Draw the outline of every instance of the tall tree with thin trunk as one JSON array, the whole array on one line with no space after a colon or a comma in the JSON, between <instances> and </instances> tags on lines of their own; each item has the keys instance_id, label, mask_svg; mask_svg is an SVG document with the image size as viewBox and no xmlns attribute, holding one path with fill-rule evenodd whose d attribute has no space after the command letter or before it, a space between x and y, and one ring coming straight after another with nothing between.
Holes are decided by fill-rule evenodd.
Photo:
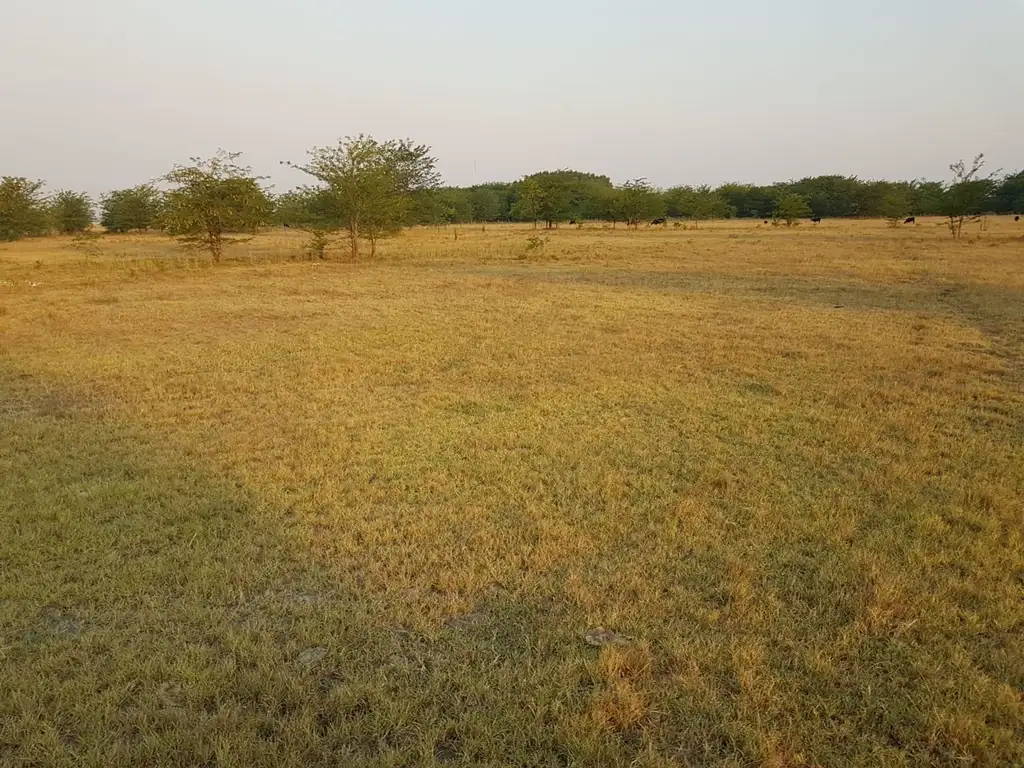
<instances>
[{"instance_id":1,"label":"tall tree with thin trunk","mask_svg":"<svg viewBox=\"0 0 1024 768\"><path fill-rule=\"evenodd\" d=\"M337 218L348 232L352 259L359 258L359 242L361 237L369 238L373 252L379 237L398 230L406 224L417 193L437 187L440 179L428 146L415 144L408 140L391 140L382 142L363 134L340 140L336 146L311 149L306 164L287 164L318 179L330 192Z\"/></svg>"},{"instance_id":2,"label":"tall tree with thin trunk","mask_svg":"<svg viewBox=\"0 0 1024 768\"><path fill-rule=\"evenodd\" d=\"M964 224L980 220L986 202L995 191L995 181L998 171L983 176L981 172L985 165L984 154L978 154L969 166L962 160L951 165L952 180L945 192L944 206L949 230L954 239L960 240Z\"/></svg>"}]
</instances>

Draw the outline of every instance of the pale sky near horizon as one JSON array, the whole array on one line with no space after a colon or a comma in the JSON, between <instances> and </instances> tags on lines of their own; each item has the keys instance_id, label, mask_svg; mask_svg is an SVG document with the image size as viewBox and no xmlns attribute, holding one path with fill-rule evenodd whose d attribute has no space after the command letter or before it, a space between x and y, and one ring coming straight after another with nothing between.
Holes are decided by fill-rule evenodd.
<instances>
[{"instance_id":1,"label":"pale sky near horizon","mask_svg":"<svg viewBox=\"0 0 1024 768\"><path fill-rule=\"evenodd\" d=\"M949 162L985 151L991 169L1017 170L1024 160L1024 0L862 0L856 3L796 0L714 2L690 0L525 0L501 6L465 0L348 2L340 0L0 0L0 174L45 179L49 187L101 192L150 180L193 155L209 156L219 147L240 151L257 172L270 174L278 192L306 179L277 162L303 159L306 149L365 131L379 138L409 137L432 146L447 184L510 180L535 171L567 167L610 175L616 183L641 175L660 186L737 181L764 183L832 172L871 178L946 178Z\"/></svg>"}]
</instances>

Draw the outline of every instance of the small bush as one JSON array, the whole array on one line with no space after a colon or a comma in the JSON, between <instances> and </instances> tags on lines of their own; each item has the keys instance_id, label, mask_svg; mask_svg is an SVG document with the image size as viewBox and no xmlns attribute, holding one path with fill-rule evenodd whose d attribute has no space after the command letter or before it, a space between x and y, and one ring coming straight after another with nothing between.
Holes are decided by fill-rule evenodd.
<instances>
[{"instance_id":1,"label":"small bush","mask_svg":"<svg viewBox=\"0 0 1024 768\"><path fill-rule=\"evenodd\" d=\"M544 249L548 242L548 238L544 238L537 236L531 236L527 238L524 250L524 259L533 255L539 255Z\"/></svg>"},{"instance_id":2,"label":"small bush","mask_svg":"<svg viewBox=\"0 0 1024 768\"><path fill-rule=\"evenodd\" d=\"M317 258L323 261L326 257L326 250L331 245L330 231L323 229L314 229L310 231L310 236L305 245L307 255L311 258Z\"/></svg>"}]
</instances>

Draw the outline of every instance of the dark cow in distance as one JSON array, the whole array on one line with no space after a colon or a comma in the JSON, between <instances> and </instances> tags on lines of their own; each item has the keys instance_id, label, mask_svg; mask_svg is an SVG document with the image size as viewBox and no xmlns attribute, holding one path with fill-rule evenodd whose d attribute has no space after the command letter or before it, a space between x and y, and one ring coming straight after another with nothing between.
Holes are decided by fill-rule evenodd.
<instances>
[{"instance_id":1,"label":"dark cow in distance","mask_svg":"<svg viewBox=\"0 0 1024 768\"><path fill-rule=\"evenodd\" d=\"M1020 221L1020 217L1018 214L1014 219L1015 222L1019 222Z\"/></svg>"},{"instance_id":2,"label":"dark cow in distance","mask_svg":"<svg viewBox=\"0 0 1024 768\"><path fill-rule=\"evenodd\" d=\"M814 217L811 219L812 223L817 224L821 222L821 217Z\"/></svg>"},{"instance_id":3,"label":"dark cow in distance","mask_svg":"<svg viewBox=\"0 0 1024 768\"><path fill-rule=\"evenodd\" d=\"M916 224L916 217L909 217L905 219L904 224Z\"/></svg>"},{"instance_id":4,"label":"dark cow in distance","mask_svg":"<svg viewBox=\"0 0 1024 768\"><path fill-rule=\"evenodd\" d=\"M660 217L655 219L651 221L651 226L662 225L666 224L666 217Z\"/></svg>"},{"instance_id":5,"label":"dark cow in distance","mask_svg":"<svg viewBox=\"0 0 1024 768\"><path fill-rule=\"evenodd\" d=\"M572 225L577 225L577 223L576 219L570 219L569 224Z\"/></svg>"}]
</instances>

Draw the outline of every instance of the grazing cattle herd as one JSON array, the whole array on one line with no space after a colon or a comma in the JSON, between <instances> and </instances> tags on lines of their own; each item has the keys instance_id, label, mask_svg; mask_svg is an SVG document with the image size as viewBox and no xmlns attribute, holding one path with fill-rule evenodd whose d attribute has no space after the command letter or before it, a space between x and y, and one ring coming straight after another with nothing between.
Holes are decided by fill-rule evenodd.
<instances>
[{"instance_id":1,"label":"grazing cattle herd","mask_svg":"<svg viewBox=\"0 0 1024 768\"><path fill-rule=\"evenodd\" d=\"M667 217L658 217L651 221L650 226L667 225ZM912 224L916 224L916 217L911 216L906 218L903 223L907 225ZM818 224L822 221L822 217L811 217L811 223ZM570 219L569 225L582 225L577 219ZM1014 215L1014 222L1020 222L1021 215ZM285 223L281 226L286 229L292 228L290 224ZM771 222L767 219L764 219L762 224L767 225Z\"/></svg>"},{"instance_id":2,"label":"grazing cattle herd","mask_svg":"<svg viewBox=\"0 0 1024 768\"><path fill-rule=\"evenodd\" d=\"M654 219L650 222L649 226L658 226L667 225L668 221L668 217L659 217ZM903 223L906 225L916 224L916 216L906 217ZM583 226L583 221L574 218L569 220L569 225L579 226ZM823 217L818 216L810 217L810 221L815 224L822 223ZM1020 222L1021 216L1017 214L1014 218L1014 222ZM768 219L763 219L763 224L767 225L772 222ZM287 228L289 225L283 225Z\"/></svg>"}]
</instances>

